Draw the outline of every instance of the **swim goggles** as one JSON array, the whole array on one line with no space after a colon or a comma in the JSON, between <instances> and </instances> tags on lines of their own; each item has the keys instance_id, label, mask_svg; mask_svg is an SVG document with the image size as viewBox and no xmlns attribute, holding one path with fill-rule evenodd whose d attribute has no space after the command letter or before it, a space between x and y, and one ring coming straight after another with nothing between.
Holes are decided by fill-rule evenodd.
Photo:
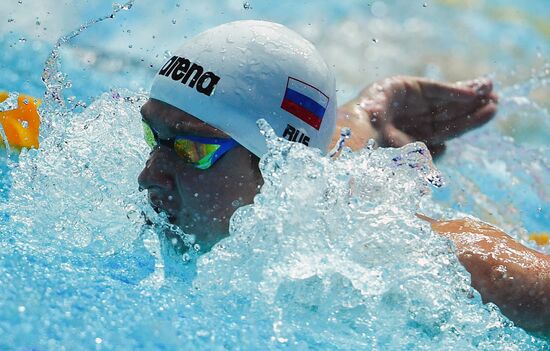
<instances>
[{"instance_id":1,"label":"swim goggles","mask_svg":"<svg viewBox=\"0 0 550 351\"><path fill-rule=\"evenodd\" d=\"M183 159L188 163L192 164L197 169L205 170L209 168L227 152L239 145L234 139L228 138L216 138L192 136L178 136L174 138L166 139L160 139L157 132L147 123L142 120L144 131L144 139L151 148L154 149L161 145L171 148Z\"/></svg>"}]
</instances>

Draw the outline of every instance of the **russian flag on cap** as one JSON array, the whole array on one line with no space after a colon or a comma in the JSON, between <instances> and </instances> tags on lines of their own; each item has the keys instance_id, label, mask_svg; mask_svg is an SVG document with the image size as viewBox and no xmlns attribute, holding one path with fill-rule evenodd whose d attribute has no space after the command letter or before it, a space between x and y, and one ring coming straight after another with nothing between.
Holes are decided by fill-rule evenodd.
<instances>
[{"instance_id":1,"label":"russian flag on cap","mask_svg":"<svg viewBox=\"0 0 550 351\"><path fill-rule=\"evenodd\" d=\"M285 94L281 106L281 108L305 122L316 129L319 130L324 115L329 102L329 97L313 86L297 79L289 77L287 83Z\"/></svg>"}]
</instances>

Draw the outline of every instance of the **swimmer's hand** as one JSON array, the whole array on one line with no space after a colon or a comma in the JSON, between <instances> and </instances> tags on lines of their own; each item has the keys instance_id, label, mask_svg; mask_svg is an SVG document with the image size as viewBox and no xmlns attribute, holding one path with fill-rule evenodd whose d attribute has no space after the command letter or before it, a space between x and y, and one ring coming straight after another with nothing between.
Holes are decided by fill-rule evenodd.
<instances>
[{"instance_id":1,"label":"swimmer's hand","mask_svg":"<svg viewBox=\"0 0 550 351\"><path fill-rule=\"evenodd\" d=\"M456 248L456 254L460 262L471 275L471 284L480 294L484 302L493 302L501 309L502 313L523 328L544 333L550 335L550 257L522 245L496 227L478 220L466 218L444 221L436 220L423 215L417 214L420 219L429 222L433 231L451 240Z\"/></svg>"},{"instance_id":2,"label":"swimmer's hand","mask_svg":"<svg viewBox=\"0 0 550 351\"><path fill-rule=\"evenodd\" d=\"M451 84L440 83L421 78L397 76L373 84L361 92L358 97L340 108L338 123L339 127L351 127L353 140L347 143L354 150L365 146L368 139L373 138L382 146L400 147L415 141L422 141L427 145L434 157L444 152L446 141L459 136L468 131L478 127L489 121L496 113L497 96L492 92L492 81L483 78L470 81Z\"/></svg>"}]
</instances>

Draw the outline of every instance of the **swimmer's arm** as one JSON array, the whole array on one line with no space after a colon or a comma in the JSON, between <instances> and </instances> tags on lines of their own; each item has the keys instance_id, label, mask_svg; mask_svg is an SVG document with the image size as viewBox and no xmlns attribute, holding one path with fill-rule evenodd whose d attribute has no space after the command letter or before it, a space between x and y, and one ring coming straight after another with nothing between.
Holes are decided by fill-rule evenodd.
<instances>
[{"instance_id":1,"label":"swimmer's arm","mask_svg":"<svg viewBox=\"0 0 550 351\"><path fill-rule=\"evenodd\" d=\"M522 245L500 230L483 222L470 219L463 219L448 221L438 221L427 219L435 232L450 239L455 245L459 260L471 275L472 285L481 295L484 302L493 302L501 309L502 313L520 326L533 331L550 332L550 257Z\"/></svg>"},{"instance_id":2,"label":"swimmer's arm","mask_svg":"<svg viewBox=\"0 0 550 351\"><path fill-rule=\"evenodd\" d=\"M341 129L345 127L351 129L352 133L350 138L346 141L346 145L355 151L359 150L365 147L370 139L374 139L380 145L380 137L378 131L372 126L369 113L360 105L359 98L356 98L338 108L337 115L336 129L332 139L331 145L335 145L338 140L339 141Z\"/></svg>"},{"instance_id":3,"label":"swimmer's arm","mask_svg":"<svg viewBox=\"0 0 550 351\"><path fill-rule=\"evenodd\" d=\"M398 76L377 82L367 87L354 99L340 107L338 111L337 126L333 140L333 146L340 137L340 128L345 127L351 128L353 134L345 144L355 150L365 147L369 139L375 139L380 146L400 147L415 141L423 141L435 157L443 152L447 140L457 137L470 130L478 127L490 120L496 112L497 97L492 91L492 82L487 79L480 79L462 83L444 84L421 78Z\"/></svg>"}]
</instances>

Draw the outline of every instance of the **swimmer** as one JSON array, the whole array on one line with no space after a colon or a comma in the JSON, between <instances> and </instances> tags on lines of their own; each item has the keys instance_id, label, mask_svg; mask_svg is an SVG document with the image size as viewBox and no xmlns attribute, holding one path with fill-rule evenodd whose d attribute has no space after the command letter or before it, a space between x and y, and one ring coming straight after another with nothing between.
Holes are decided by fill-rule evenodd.
<instances>
[{"instance_id":1,"label":"swimmer","mask_svg":"<svg viewBox=\"0 0 550 351\"><path fill-rule=\"evenodd\" d=\"M251 204L263 183L258 158L268 150L256 123L259 118L265 119L280 137L328 152L339 138L341 127L351 128L353 134L347 143L354 151L365 147L370 139L374 139L382 146L399 147L414 141L423 141L436 157L444 151L446 141L484 124L495 115L497 100L490 80L482 79L456 84L444 84L413 77L394 77L372 84L351 101L337 109L335 84L333 74L313 45L296 33L281 25L259 21L239 21L215 27L190 40L165 63L154 79L149 98L141 110L146 139L152 149L146 165L138 179L140 188L147 190L150 202L155 209L166 213L170 221L187 233L195 233L197 241L205 251L228 234L229 219L236 209L234 202L237 197L240 205ZM541 331L550 327L550 305L545 298L550 296L549 258L515 242L505 234L487 224L469 219L442 222L418 215L431 224L433 230L455 242L459 260L472 275L472 284L481 294L484 300L496 303L507 316L526 328Z\"/></svg>"}]
</instances>

